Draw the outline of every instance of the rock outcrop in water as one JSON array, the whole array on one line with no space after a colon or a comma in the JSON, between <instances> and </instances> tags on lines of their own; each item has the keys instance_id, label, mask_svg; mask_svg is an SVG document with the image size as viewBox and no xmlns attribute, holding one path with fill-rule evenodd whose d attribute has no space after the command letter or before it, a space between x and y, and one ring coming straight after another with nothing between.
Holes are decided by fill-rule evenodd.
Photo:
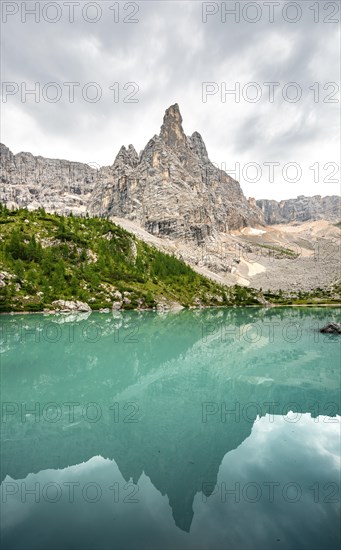
<instances>
[{"instance_id":1,"label":"rock outcrop in water","mask_svg":"<svg viewBox=\"0 0 341 550\"><path fill-rule=\"evenodd\" d=\"M55 310L65 312L91 312L91 310L90 306L86 303L79 301L61 300L57 300L52 303L53 307L54 305Z\"/></svg>"},{"instance_id":2,"label":"rock outcrop in water","mask_svg":"<svg viewBox=\"0 0 341 550\"><path fill-rule=\"evenodd\" d=\"M341 197L335 195L323 197L317 195L312 197L299 196L295 199L289 199L278 202L274 200L266 200L264 199L256 201L257 206L262 210L264 221L267 225L282 223L297 222L302 222L312 220L319 220L321 219L333 221L341 221Z\"/></svg>"},{"instance_id":3,"label":"rock outcrop in water","mask_svg":"<svg viewBox=\"0 0 341 550\"><path fill-rule=\"evenodd\" d=\"M321 329L320 330L321 333L340 334L341 334L341 323L339 323L331 322L333 323L329 323Z\"/></svg>"}]
</instances>

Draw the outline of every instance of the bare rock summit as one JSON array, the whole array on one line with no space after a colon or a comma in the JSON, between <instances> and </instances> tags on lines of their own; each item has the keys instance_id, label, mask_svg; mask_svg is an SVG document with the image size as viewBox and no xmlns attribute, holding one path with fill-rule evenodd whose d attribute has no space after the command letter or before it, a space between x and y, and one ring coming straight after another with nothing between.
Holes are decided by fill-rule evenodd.
<instances>
[{"instance_id":1,"label":"bare rock summit","mask_svg":"<svg viewBox=\"0 0 341 550\"><path fill-rule=\"evenodd\" d=\"M184 131L179 106L175 103L166 110L160 132L149 140L139 155L133 145L121 147L112 165L97 169L87 164L56 159L49 159L22 152L14 155L5 145L0 144L0 202L11 208L26 207L33 210L43 206L47 211L65 214L108 216L127 219L138 224L145 230L154 235L184 242L202 244L208 240L214 240L217 235L248 226L305 221L313 219L341 220L341 197L301 197L280 202L265 200L246 199L238 182L210 161L202 136L197 131L187 137Z\"/></svg>"},{"instance_id":2,"label":"bare rock summit","mask_svg":"<svg viewBox=\"0 0 341 550\"><path fill-rule=\"evenodd\" d=\"M209 159L203 139L197 131L191 136L186 136L182 126L182 118L178 105L174 104L166 110L159 135L155 135L147 144L137 159L135 150L120 152L112 166L101 170L101 177L93 192L89 205L89 212L93 215L106 215L127 218L138 223L149 232L155 235L201 243L216 232L224 232L246 226L262 223L262 213L256 204L250 204L245 197L238 182L214 166Z\"/></svg>"}]
</instances>

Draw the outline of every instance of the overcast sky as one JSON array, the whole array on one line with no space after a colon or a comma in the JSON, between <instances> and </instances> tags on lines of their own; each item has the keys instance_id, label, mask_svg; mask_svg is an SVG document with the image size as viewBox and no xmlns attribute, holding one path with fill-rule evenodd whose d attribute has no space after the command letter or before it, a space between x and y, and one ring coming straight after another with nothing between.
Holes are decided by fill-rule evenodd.
<instances>
[{"instance_id":1,"label":"overcast sky","mask_svg":"<svg viewBox=\"0 0 341 550\"><path fill-rule=\"evenodd\" d=\"M185 133L190 136L196 129L203 136L211 160L239 180L247 197L284 199L299 195L336 194L340 193L339 152L340 93L340 2L320 2L317 11L317 3L309 0L294 2L275 1L271 9L266 2L236 2L167 1L117 2L104 0L96 2L2 2L2 125L1 140L14 152L29 151L36 155L107 165L112 164L121 145L133 144L139 152L151 137L159 131L165 109L176 102L180 105ZM266 163L280 163L274 167L274 182ZM25 12L25 3L28 10L37 5L36 15ZM234 14L224 14L224 6L238 11ZM37 95L24 93L36 85ZM224 89L235 89L236 95L224 94ZM272 81L275 96L270 95Z\"/></svg>"}]
</instances>

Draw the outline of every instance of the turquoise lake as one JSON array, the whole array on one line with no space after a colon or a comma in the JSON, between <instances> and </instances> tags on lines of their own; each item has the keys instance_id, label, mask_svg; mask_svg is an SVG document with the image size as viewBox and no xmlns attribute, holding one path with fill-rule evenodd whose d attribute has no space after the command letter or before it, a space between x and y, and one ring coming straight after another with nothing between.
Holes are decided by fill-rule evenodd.
<instances>
[{"instance_id":1,"label":"turquoise lake","mask_svg":"<svg viewBox=\"0 0 341 550\"><path fill-rule=\"evenodd\" d=\"M2 549L86 550L133 549L211 550L336 549L340 548L340 336L322 334L317 330L327 322L340 320L339 308L233 308L229 309L185 310L177 313L135 312L94 313L81 316L1 315L1 525Z\"/></svg>"}]
</instances>

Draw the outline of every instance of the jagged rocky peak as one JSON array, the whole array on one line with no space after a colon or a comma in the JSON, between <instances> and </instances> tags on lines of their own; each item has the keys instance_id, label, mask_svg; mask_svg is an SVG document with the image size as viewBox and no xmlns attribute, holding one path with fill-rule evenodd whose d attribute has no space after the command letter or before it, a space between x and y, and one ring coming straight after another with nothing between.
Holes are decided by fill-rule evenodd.
<instances>
[{"instance_id":1,"label":"jagged rocky peak","mask_svg":"<svg viewBox=\"0 0 341 550\"><path fill-rule=\"evenodd\" d=\"M127 150L125 146L121 147L116 157L114 162L114 166L121 164L127 165L132 167L136 167L139 162L139 157L133 145L130 144Z\"/></svg>"},{"instance_id":2,"label":"jagged rocky peak","mask_svg":"<svg viewBox=\"0 0 341 550\"><path fill-rule=\"evenodd\" d=\"M186 137L182 125L182 117L177 102L166 110L159 135L155 135L149 140L139 157L133 145L121 147L113 165L96 170L88 165L56 159L47 159L26 153L13 154L4 144L0 148L0 201L11 207L26 206L33 209L43 205L47 210L68 213L113 216L131 219L151 233L188 242L193 241L200 244L220 234L249 225L280 223L287 221L326 218L340 220L340 197L304 197L279 203L272 201L247 200L238 182L210 162L204 141L198 131Z\"/></svg>"},{"instance_id":3,"label":"jagged rocky peak","mask_svg":"<svg viewBox=\"0 0 341 550\"><path fill-rule=\"evenodd\" d=\"M202 136L196 131L190 137L186 136L182 126L182 119L178 104L175 103L166 110L159 135L154 135L144 148L136 165L130 160L136 156L129 153L125 147L121 148L114 165L114 170L99 181L89 202L89 213L125 217L139 223L150 233L170 238L201 243L216 234L248 225L262 223L262 212L256 205L249 205L240 187L239 183L211 163Z\"/></svg>"},{"instance_id":4,"label":"jagged rocky peak","mask_svg":"<svg viewBox=\"0 0 341 550\"><path fill-rule=\"evenodd\" d=\"M190 138L190 143L193 150L196 155L206 164L209 160L207 150L205 144L201 135L199 132L195 131Z\"/></svg>"},{"instance_id":5,"label":"jagged rocky peak","mask_svg":"<svg viewBox=\"0 0 341 550\"><path fill-rule=\"evenodd\" d=\"M12 154L9 149L10 148L6 147L3 143L0 143L0 155L8 155Z\"/></svg>"},{"instance_id":6,"label":"jagged rocky peak","mask_svg":"<svg viewBox=\"0 0 341 550\"><path fill-rule=\"evenodd\" d=\"M187 139L182 126L182 117L177 102L166 110L161 128L160 137L164 143L173 149L177 149L180 147L186 146L187 142Z\"/></svg>"},{"instance_id":7,"label":"jagged rocky peak","mask_svg":"<svg viewBox=\"0 0 341 550\"><path fill-rule=\"evenodd\" d=\"M6 177L7 175L5 169L7 168L8 170L10 163L11 165L12 163L14 167L13 158L13 154L4 144L0 143L0 159L1 177L2 181L6 181Z\"/></svg>"},{"instance_id":8,"label":"jagged rocky peak","mask_svg":"<svg viewBox=\"0 0 341 550\"><path fill-rule=\"evenodd\" d=\"M132 144L129 144L128 148L128 152L130 159L134 162L132 163L137 164L139 160L139 158L138 154L136 150Z\"/></svg>"}]
</instances>

